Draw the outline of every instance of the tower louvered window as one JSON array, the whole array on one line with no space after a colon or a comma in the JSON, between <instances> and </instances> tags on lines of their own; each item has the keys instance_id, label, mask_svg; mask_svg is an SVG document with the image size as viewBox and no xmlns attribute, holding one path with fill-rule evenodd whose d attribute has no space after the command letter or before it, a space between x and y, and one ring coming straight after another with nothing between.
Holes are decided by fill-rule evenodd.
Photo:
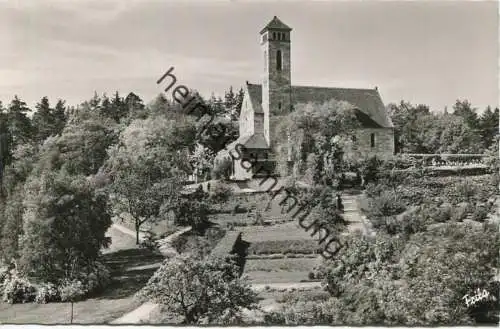
<instances>
[{"instance_id":1,"label":"tower louvered window","mask_svg":"<svg viewBox=\"0 0 500 329\"><path fill-rule=\"evenodd\" d=\"M282 55L281 50L277 50L277 61L276 59L277 70L280 71L282 70Z\"/></svg>"}]
</instances>

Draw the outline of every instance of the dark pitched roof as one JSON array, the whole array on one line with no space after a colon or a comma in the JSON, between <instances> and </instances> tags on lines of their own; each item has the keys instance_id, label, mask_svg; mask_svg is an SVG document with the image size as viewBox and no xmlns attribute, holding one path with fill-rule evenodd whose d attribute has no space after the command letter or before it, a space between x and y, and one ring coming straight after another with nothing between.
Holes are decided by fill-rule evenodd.
<instances>
[{"instance_id":1,"label":"dark pitched roof","mask_svg":"<svg viewBox=\"0 0 500 329\"><path fill-rule=\"evenodd\" d=\"M238 139L238 142L246 147L246 148L251 149L265 149L269 148L269 147L263 134L261 133L256 133L256 134L249 136L243 136Z\"/></svg>"},{"instance_id":2,"label":"dark pitched roof","mask_svg":"<svg viewBox=\"0 0 500 329\"><path fill-rule=\"evenodd\" d=\"M262 90L261 85L247 83L247 87L250 99L254 113L263 113L263 110L261 105L262 99Z\"/></svg>"},{"instance_id":3,"label":"dark pitched roof","mask_svg":"<svg viewBox=\"0 0 500 329\"><path fill-rule=\"evenodd\" d=\"M274 30L291 31L292 29L276 17L278 16L274 16L272 20L261 30L260 34L264 33L265 32L270 29Z\"/></svg>"},{"instance_id":4,"label":"dark pitched roof","mask_svg":"<svg viewBox=\"0 0 500 329\"><path fill-rule=\"evenodd\" d=\"M334 99L338 101L345 101L351 104L364 114L362 122L372 121L381 127L392 128L393 126L392 122L381 99L379 92L375 89L332 88L326 87L292 86L292 104L312 102L322 103ZM262 105L261 107L262 98L261 85L253 84L247 84L249 94L255 113L262 113Z\"/></svg>"}]
</instances>

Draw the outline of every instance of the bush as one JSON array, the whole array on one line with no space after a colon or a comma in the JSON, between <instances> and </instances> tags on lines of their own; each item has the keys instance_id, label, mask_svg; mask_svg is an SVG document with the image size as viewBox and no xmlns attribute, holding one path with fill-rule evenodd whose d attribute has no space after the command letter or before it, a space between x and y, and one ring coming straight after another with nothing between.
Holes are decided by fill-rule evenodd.
<instances>
[{"instance_id":1,"label":"bush","mask_svg":"<svg viewBox=\"0 0 500 329\"><path fill-rule=\"evenodd\" d=\"M477 205L472 214L472 220L482 222L488 217L490 210L488 206L486 205Z\"/></svg>"},{"instance_id":2,"label":"bush","mask_svg":"<svg viewBox=\"0 0 500 329\"><path fill-rule=\"evenodd\" d=\"M451 219L452 221L461 222L466 218L470 210L470 204L466 202L462 202L464 203L460 203L453 208L451 215Z\"/></svg>"},{"instance_id":3,"label":"bush","mask_svg":"<svg viewBox=\"0 0 500 329\"><path fill-rule=\"evenodd\" d=\"M3 285L5 281L6 281L9 276L9 271L8 267L1 267L0 270L0 295L2 294L3 290Z\"/></svg>"},{"instance_id":4,"label":"bush","mask_svg":"<svg viewBox=\"0 0 500 329\"><path fill-rule=\"evenodd\" d=\"M79 280L65 280L61 283L60 290L61 301L65 302L70 301L77 301L83 298L88 292L88 291L84 284Z\"/></svg>"},{"instance_id":5,"label":"bush","mask_svg":"<svg viewBox=\"0 0 500 329\"><path fill-rule=\"evenodd\" d=\"M393 191L383 191L380 195L375 197L371 200L370 205L369 215L380 216L391 216L399 214L403 212L407 208L402 200L400 195Z\"/></svg>"},{"instance_id":6,"label":"bush","mask_svg":"<svg viewBox=\"0 0 500 329\"><path fill-rule=\"evenodd\" d=\"M6 279L3 284L3 301L12 304L21 303L25 303L34 302L36 295L36 290L35 286L26 279L18 276L16 272L15 274Z\"/></svg>"},{"instance_id":7,"label":"bush","mask_svg":"<svg viewBox=\"0 0 500 329\"><path fill-rule=\"evenodd\" d=\"M231 171L232 161L230 157L226 157L221 159L217 159L214 164L214 166L212 170L212 178L215 179L229 179L230 177Z\"/></svg>"},{"instance_id":8,"label":"bush","mask_svg":"<svg viewBox=\"0 0 500 329\"><path fill-rule=\"evenodd\" d=\"M91 270L89 274L80 276L80 279L84 284L88 293L99 291L105 288L111 281L111 274L108 268L100 262L96 262L94 266Z\"/></svg>"},{"instance_id":9,"label":"bush","mask_svg":"<svg viewBox=\"0 0 500 329\"><path fill-rule=\"evenodd\" d=\"M232 194L232 189L226 184L225 184L218 182L215 186L209 193L209 197L213 202L222 204L228 201Z\"/></svg>"},{"instance_id":10,"label":"bush","mask_svg":"<svg viewBox=\"0 0 500 329\"><path fill-rule=\"evenodd\" d=\"M61 297L60 292L57 286L51 283L46 283L39 286L35 297L35 302L38 303L44 304L52 302L59 302L61 301Z\"/></svg>"}]
</instances>

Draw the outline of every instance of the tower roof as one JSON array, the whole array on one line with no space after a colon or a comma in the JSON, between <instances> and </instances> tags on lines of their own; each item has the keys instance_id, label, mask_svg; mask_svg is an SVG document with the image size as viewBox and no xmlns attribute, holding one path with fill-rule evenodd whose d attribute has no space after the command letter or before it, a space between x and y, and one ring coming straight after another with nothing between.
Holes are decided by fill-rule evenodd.
<instances>
[{"instance_id":1,"label":"tower roof","mask_svg":"<svg viewBox=\"0 0 500 329\"><path fill-rule=\"evenodd\" d=\"M274 16L272 20L261 30L260 35L268 30L273 30L290 31L292 30L290 27L285 24L275 16Z\"/></svg>"}]
</instances>

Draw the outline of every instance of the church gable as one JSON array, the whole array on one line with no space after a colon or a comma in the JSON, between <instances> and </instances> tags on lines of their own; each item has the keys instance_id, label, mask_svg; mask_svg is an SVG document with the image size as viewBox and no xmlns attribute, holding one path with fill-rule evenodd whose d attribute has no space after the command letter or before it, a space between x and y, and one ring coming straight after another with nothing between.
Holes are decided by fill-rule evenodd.
<instances>
[{"instance_id":1,"label":"church gable","mask_svg":"<svg viewBox=\"0 0 500 329\"><path fill-rule=\"evenodd\" d=\"M244 96L240 113L239 124L239 136L251 136L254 132L254 107L252 106L252 102L250 93L248 92L248 88L246 88Z\"/></svg>"}]
</instances>

